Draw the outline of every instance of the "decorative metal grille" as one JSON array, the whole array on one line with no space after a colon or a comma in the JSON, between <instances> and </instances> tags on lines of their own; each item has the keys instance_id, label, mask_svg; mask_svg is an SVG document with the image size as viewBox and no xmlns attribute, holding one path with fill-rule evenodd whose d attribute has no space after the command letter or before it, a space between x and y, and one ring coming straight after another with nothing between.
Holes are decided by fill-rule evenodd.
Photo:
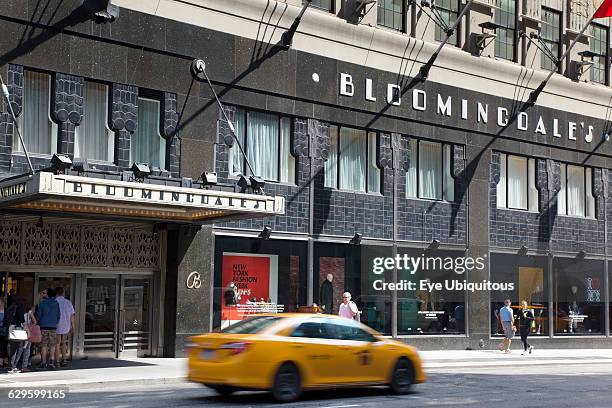
<instances>
[{"instance_id":1,"label":"decorative metal grille","mask_svg":"<svg viewBox=\"0 0 612 408\"><path fill-rule=\"evenodd\" d=\"M90 226L82 228L82 239L81 262L82 266L97 267L106 267L108 264L107 260L108 256L108 231L106 228L94 227L88 227Z\"/></svg>"},{"instance_id":2,"label":"decorative metal grille","mask_svg":"<svg viewBox=\"0 0 612 408\"><path fill-rule=\"evenodd\" d=\"M12 220L0 218L0 265L19 265L74 266L104 268L136 268L153 270L159 268L159 235L147 226L128 226L124 223L113 225L106 224L90 225L81 225L77 222L72 223L63 221L45 221L42 227L37 225L36 220Z\"/></svg>"},{"instance_id":3,"label":"decorative metal grille","mask_svg":"<svg viewBox=\"0 0 612 408\"><path fill-rule=\"evenodd\" d=\"M14 265L20 263L21 243L21 226L19 222L12 222L9 221L5 222L0 222L0 264L7 264Z\"/></svg>"},{"instance_id":4,"label":"decorative metal grille","mask_svg":"<svg viewBox=\"0 0 612 408\"><path fill-rule=\"evenodd\" d=\"M28 222L23 224L23 263L27 265L45 265L50 263L51 235L51 228L47 223L42 226L37 226L35 222Z\"/></svg>"},{"instance_id":5,"label":"decorative metal grille","mask_svg":"<svg viewBox=\"0 0 612 408\"><path fill-rule=\"evenodd\" d=\"M81 229L78 225L66 224L54 225L54 263L57 265L70 265L75 266L79 265L79 256L81 237Z\"/></svg>"},{"instance_id":6,"label":"decorative metal grille","mask_svg":"<svg viewBox=\"0 0 612 408\"><path fill-rule=\"evenodd\" d=\"M158 255L159 251L157 234L146 230L139 230L135 232L136 251L135 255L136 267L141 268L146 268L157 267L158 263Z\"/></svg>"},{"instance_id":7,"label":"decorative metal grille","mask_svg":"<svg viewBox=\"0 0 612 408\"><path fill-rule=\"evenodd\" d=\"M111 255L111 267L130 267L133 263L133 234L131 229L125 228L118 228L111 231L110 247Z\"/></svg>"}]
</instances>

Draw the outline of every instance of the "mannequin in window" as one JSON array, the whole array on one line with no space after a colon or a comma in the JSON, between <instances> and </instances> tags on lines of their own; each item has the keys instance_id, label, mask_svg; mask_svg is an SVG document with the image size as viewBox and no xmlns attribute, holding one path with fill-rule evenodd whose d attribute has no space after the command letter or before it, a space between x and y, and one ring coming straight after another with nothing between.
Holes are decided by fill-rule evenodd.
<instances>
[{"instance_id":1,"label":"mannequin in window","mask_svg":"<svg viewBox=\"0 0 612 408\"><path fill-rule=\"evenodd\" d=\"M570 289L570 293L568 295L568 331L571 333L575 333L577 329L578 323L582 318L576 317L582 313L579 306L579 301L578 288L576 285L572 285Z\"/></svg>"},{"instance_id":2,"label":"mannequin in window","mask_svg":"<svg viewBox=\"0 0 612 408\"><path fill-rule=\"evenodd\" d=\"M227 306L236 306L238 302L238 297L237 290L236 286L234 282L231 282L228 286L224 293L224 298L226 307Z\"/></svg>"},{"instance_id":3,"label":"mannequin in window","mask_svg":"<svg viewBox=\"0 0 612 408\"><path fill-rule=\"evenodd\" d=\"M320 290L320 305L323 313L328 314L333 314L333 287L332 283L333 279L333 274L327 274L326 278L322 284Z\"/></svg>"}]
</instances>

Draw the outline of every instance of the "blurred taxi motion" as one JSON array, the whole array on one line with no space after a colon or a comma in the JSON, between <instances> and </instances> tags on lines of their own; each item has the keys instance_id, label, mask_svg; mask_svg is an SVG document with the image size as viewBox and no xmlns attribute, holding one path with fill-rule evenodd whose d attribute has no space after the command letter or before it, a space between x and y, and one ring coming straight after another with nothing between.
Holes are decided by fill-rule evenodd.
<instances>
[{"instance_id":1,"label":"blurred taxi motion","mask_svg":"<svg viewBox=\"0 0 612 408\"><path fill-rule=\"evenodd\" d=\"M251 316L217 333L205 334L191 337L187 350L189 380L206 385L224 396L239 390L270 390L277 401L286 402L296 400L303 390L345 386L388 385L394 393L403 394L410 392L412 384L424 382L426 378L419 355L415 349L405 344L385 338L370 328L356 321L331 315L311 314L275 314Z\"/></svg>"}]
</instances>

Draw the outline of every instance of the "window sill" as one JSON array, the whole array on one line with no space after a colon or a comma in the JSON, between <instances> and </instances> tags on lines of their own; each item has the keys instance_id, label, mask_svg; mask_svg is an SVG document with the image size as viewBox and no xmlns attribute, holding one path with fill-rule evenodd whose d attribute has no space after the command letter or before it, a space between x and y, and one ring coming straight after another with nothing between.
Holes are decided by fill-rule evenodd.
<instances>
[{"instance_id":1,"label":"window sill","mask_svg":"<svg viewBox=\"0 0 612 408\"><path fill-rule=\"evenodd\" d=\"M31 158L51 159L54 154L57 154L55 153L32 153L28 152L28 156ZM26 157L25 153L20 151L13 151L12 156Z\"/></svg>"},{"instance_id":2,"label":"window sill","mask_svg":"<svg viewBox=\"0 0 612 408\"><path fill-rule=\"evenodd\" d=\"M405 195L404 199L409 200L413 200L430 202L437 203L456 204L456 202L454 201L449 201L442 199L421 198L417 197L406 197Z\"/></svg>"},{"instance_id":3,"label":"window sill","mask_svg":"<svg viewBox=\"0 0 612 408\"><path fill-rule=\"evenodd\" d=\"M500 210L513 211L517 211L523 213L536 214L540 214L539 210L535 211L537 210L522 209L516 208L500 207L496 207L496 209Z\"/></svg>"},{"instance_id":4,"label":"window sill","mask_svg":"<svg viewBox=\"0 0 612 408\"><path fill-rule=\"evenodd\" d=\"M282 182L278 181L264 180L265 185L271 184L269 185L279 185L291 187L298 187L297 183L291 182ZM235 173L233 174L229 174L227 178L230 180L237 182L239 178L238 175L240 175Z\"/></svg>"},{"instance_id":5,"label":"window sill","mask_svg":"<svg viewBox=\"0 0 612 408\"><path fill-rule=\"evenodd\" d=\"M344 193L355 194L365 195L372 196L383 197L385 196L381 193L375 192L367 192L354 190L340 189L332 187L323 187L324 190L333 191Z\"/></svg>"},{"instance_id":6,"label":"window sill","mask_svg":"<svg viewBox=\"0 0 612 408\"><path fill-rule=\"evenodd\" d=\"M557 217L561 217L575 219L589 220L594 221L598 221L598 219L594 217L579 216L573 215L556 214Z\"/></svg>"}]
</instances>

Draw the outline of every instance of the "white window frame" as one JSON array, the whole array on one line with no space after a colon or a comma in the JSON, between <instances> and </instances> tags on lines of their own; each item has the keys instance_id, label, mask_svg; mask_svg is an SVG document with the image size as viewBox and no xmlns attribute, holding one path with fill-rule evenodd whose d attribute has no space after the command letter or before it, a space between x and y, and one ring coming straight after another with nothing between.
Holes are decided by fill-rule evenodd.
<instances>
[{"instance_id":1,"label":"white window frame","mask_svg":"<svg viewBox=\"0 0 612 408\"><path fill-rule=\"evenodd\" d=\"M414 138L409 138L411 159L410 168L406 172L406 190L405 197L409 199L417 199L448 202L450 203L455 202L454 192L455 190L455 179L453 175L452 163L453 157L453 149L454 145L447 143ZM442 156L441 163L442 167L440 173L442 189L441 194L441 198L423 197L421 193L420 178L421 157L420 152L420 143L432 143L440 145L440 151ZM409 178L414 178L414 187L408 188ZM410 172L414 172L412 176L408 176ZM410 191L415 191L412 195ZM414 164L416 161L416 167Z\"/></svg>"},{"instance_id":2,"label":"white window frame","mask_svg":"<svg viewBox=\"0 0 612 408\"><path fill-rule=\"evenodd\" d=\"M511 154L499 153L500 161L500 178L496 186L497 198L497 208L533 212L539 212L539 192L536 187L537 171L537 163L535 158ZM508 178L508 160L511 158L519 158L525 160L526 174L527 179L525 185L525 192L527 199L526 207L510 207L508 204L509 199Z\"/></svg>"},{"instance_id":3,"label":"white window frame","mask_svg":"<svg viewBox=\"0 0 612 408\"><path fill-rule=\"evenodd\" d=\"M83 95L84 107L84 121L87 114L87 105L85 97L85 88L88 83L97 83L106 86L105 109L104 126L107 132L108 137L107 150L107 160L93 159L76 155L79 150L79 139L81 126L75 126L75 133L74 157L80 159L85 159L89 162L106 164L110 163L114 163L115 138L115 134L108 125L109 99L110 86L107 84L94 81L85 80Z\"/></svg>"}]
</instances>

